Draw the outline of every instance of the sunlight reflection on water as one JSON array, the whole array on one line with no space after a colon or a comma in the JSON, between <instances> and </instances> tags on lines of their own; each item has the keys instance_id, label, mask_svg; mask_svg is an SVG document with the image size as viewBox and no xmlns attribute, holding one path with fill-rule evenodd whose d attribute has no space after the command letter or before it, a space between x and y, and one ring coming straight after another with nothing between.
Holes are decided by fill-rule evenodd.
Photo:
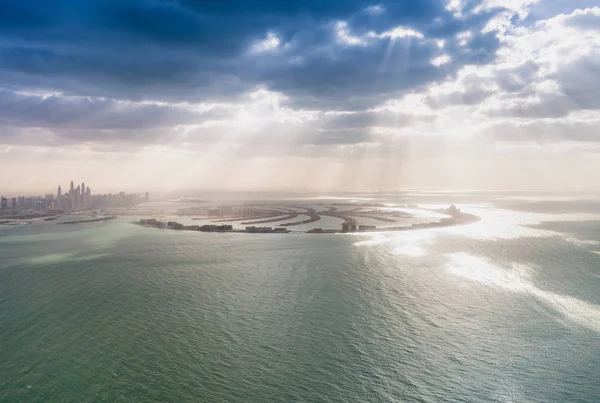
<instances>
[{"instance_id":1,"label":"sunlight reflection on water","mask_svg":"<svg viewBox=\"0 0 600 403\"><path fill-rule=\"evenodd\" d=\"M394 253L404 255L416 257L420 256L424 256L427 252L426 251L422 246L411 244L406 244L408 245L403 245L398 247L394 249Z\"/></svg>"},{"instance_id":2,"label":"sunlight reflection on water","mask_svg":"<svg viewBox=\"0 0 600 403\"><path fill-rule=\"evenodd\" d=\"M600 333L600 306L586 302L574 297L562 295L540 289L530 282L530 273L534 269L530 266L513 263L511 269L504 269L494 265L485 259L465 253L447 254L450 261L447 265L448 273L488 286L500 288L511 292L526 293L537 299L555 311L574 323Z\"/></svg>"},{"instance_id":3,"label":"sunlight reflection on water","mask_svg":"<svg viewBox=\"0 0 600 403\"><path fill-rule=\"evenodd\" d=\"M595 244L595 241L584 241L570 237L563 233L555 231L535 228L531 228L530 226L538 225L546 221L556 221L571 222L595 220L600 220L600 215L596 214L550 214L515 212L513 211L480 207L478 208L466 209L467 212L477 215L482 218L479 222L468 225L444 228L435 231L439 232L457 235L484 240L505 239L514 239L524 237L560 237L572 243Z\"/></svg>"}]
</instances>

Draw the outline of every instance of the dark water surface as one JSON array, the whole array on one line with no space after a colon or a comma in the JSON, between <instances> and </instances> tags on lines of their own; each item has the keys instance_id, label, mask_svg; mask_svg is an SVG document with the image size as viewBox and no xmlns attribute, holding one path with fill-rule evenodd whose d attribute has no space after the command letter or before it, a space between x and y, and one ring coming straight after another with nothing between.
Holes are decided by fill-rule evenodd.
<instances>
[{"instance_id":1,"label":"dark water surface","mask_svg":"<svg viewBox=\"0 0 600 403\"><path fill-rule=\"evenodd\" d=\"M62 226L40 221L26 227L0 228L0 402L286 402L395 402L399 401L600 402L600 218L590 213L566 214L535 213L476 206L470 210L483 217L481 222L467 227L397 234L353 235L276 235L214 234L154 230L130 225L125 218L105 223Z\"/></svg>"}]
</instances>

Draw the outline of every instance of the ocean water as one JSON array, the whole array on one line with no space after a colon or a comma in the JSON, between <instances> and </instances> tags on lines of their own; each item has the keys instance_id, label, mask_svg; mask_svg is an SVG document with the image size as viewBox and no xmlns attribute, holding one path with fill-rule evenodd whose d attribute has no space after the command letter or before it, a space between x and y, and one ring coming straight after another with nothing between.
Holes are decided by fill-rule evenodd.
<instances>
[{"instance_id":1,"label":"ocean water","mask_svg":"<svg viewBox=\"0 0 600 403\"><path fill-rule=\"evenodd\" d=\"M0 402L485 402L600 402L600 203L593 200L525 200L520 196L484 202L454 195L461 208L483 217L480 222L462 227L395 233L316 235L299 234L277 235L221 234L168 231L133 226L126 217L103 223L60 226L43 220L19 227L0 227ZM433 202L444 202L448 195L435 195Z\"/></svg>"}]
</instances>

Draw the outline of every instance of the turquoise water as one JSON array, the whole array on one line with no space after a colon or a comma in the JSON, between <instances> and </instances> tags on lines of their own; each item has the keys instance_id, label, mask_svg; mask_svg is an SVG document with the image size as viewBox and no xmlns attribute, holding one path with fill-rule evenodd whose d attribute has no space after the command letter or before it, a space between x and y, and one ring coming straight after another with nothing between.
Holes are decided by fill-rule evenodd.
<instances>
[{"instance_id":1,"label":"turquoise water","mask_svg":"<svg viewBox=\"0 0 600 403\"><path fill-rule=\"evenodd\" d=\"M600 402L600 211L593 208L533 212L516 206L482 204L462 207L483 217L481 222L467 226L429 231L364 235L275 235L215 234L153 230L128 224L126 218L104 223L63 226L41 221L24 227L0 228L0 402L282 402L395 402L399 401Z\"/></svg>"}]
</instances>

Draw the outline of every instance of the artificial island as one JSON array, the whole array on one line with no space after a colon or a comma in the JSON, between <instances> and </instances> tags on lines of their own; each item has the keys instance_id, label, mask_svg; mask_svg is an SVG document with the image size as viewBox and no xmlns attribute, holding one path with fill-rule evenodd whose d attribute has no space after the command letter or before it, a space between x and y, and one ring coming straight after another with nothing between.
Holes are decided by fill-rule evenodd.
<instances>
[{"instance_id":1,"label":"artificial island","mask_svg":"<svg viewBox=\"0 0 600 403\"><path fill-rule=\"evenodd\" d=\"M442 214L442 218L436 221L415 223L401 226L393 225L400 218L412 218L411 214L404 211L386 208L382 205L369 205L357 206L349 204L340 203L319 212L313 207L252 205L236 206L224 206L216 208L205 208L195 207L177 210L177 215L182 216L203 216L203 218L192 218L192 220L212 220L211 224L197 225L185 225L176 221L162 221L155 218L142 219L132 223L140 226L161 229L222 233L281 234L294 233L325 234L367 232L393 232L446 227L469 224L480 220L480 217L462 211L454 205L444 209L419 209ZM289 229L297 226L310 224L319 221L324 217L332 217L341 220L341 229L327 229L316 227L302 231ZM389 226L381 227L359 223L362 218L385 223ZM230 222L241 221L242 228L235 228ZM262 224L284 222L273 227ZM417 210L419 206L404 206Z\"/></svg>"}]
</instances>

